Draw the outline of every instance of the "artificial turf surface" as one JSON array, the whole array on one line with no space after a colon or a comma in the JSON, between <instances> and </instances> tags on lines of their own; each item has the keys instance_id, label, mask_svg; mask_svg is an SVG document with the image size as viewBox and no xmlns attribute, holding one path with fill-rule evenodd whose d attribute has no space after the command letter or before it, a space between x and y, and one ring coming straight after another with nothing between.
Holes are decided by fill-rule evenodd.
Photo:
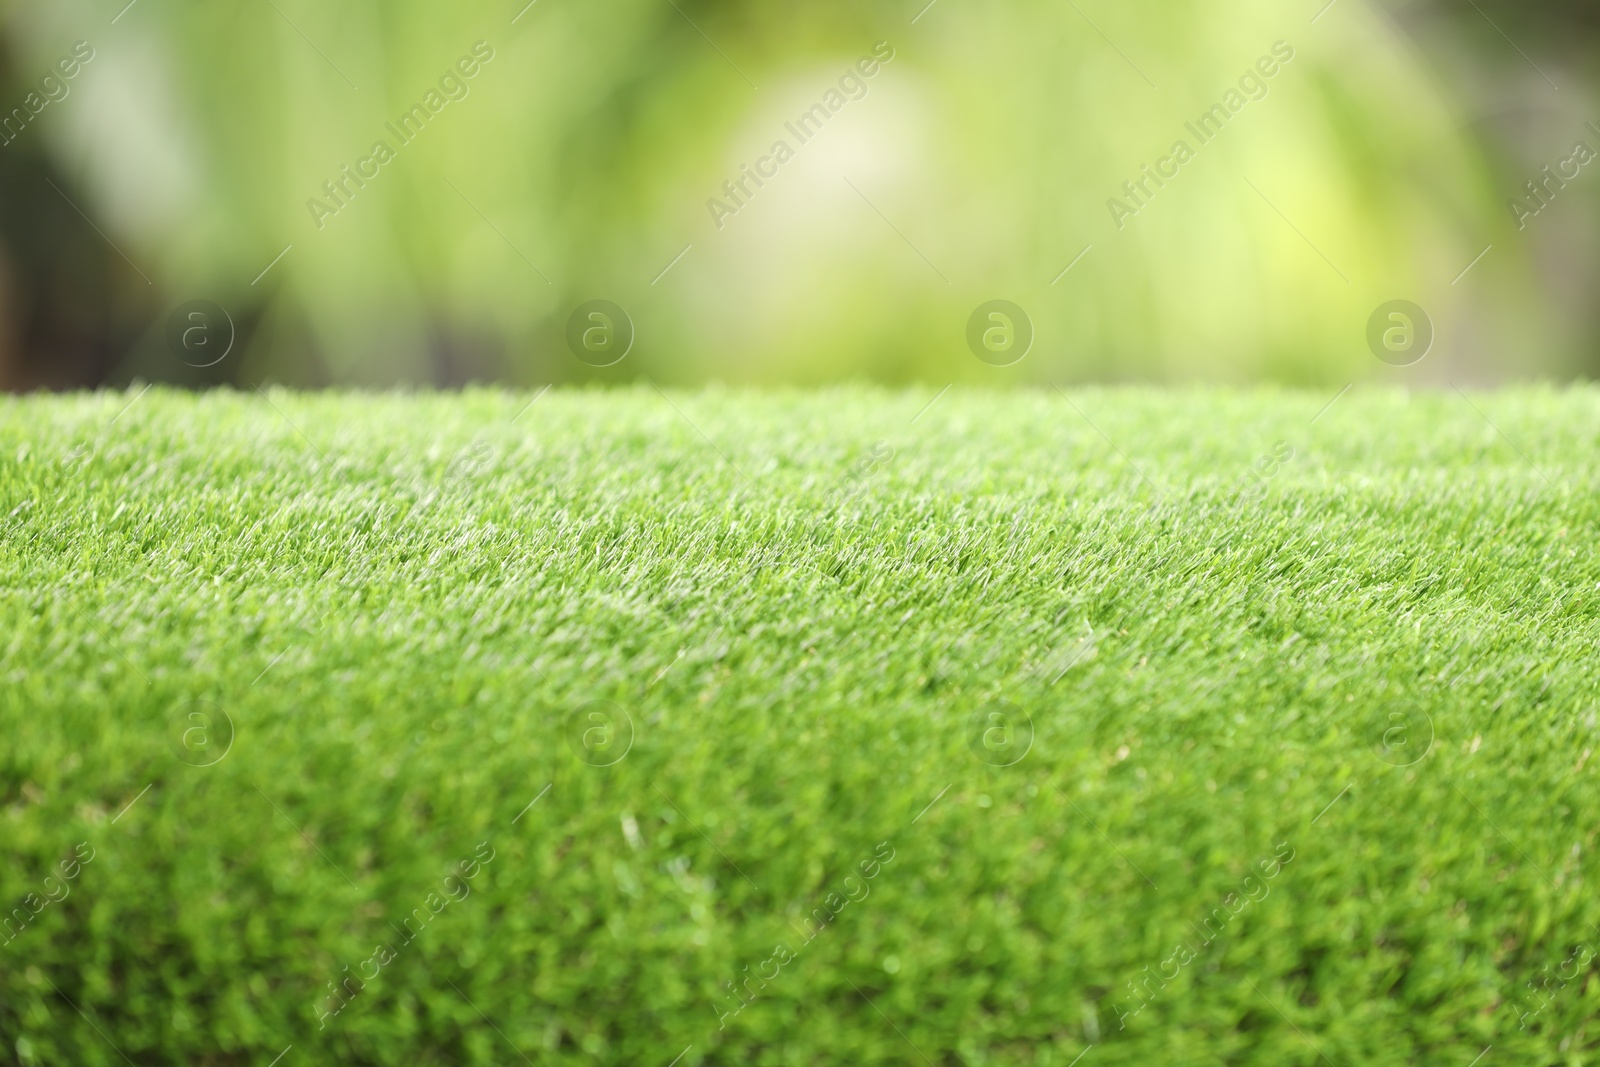
<instances>
[{"instance_id":1,"label":"artificial turf surface","mask_svg":"<svg viewBox=\"0 0 1600 1067\"><path fill-rule=\"evenodd\" d=\"M1595 870L1600 392L1406 393L1357 387L1320 415L1332 392L1134 391L888 394L619 391L390 396L136 392L0 401L0 904L0 1059L55 1064L643 1064L1412 1064L1593 1062L1600 903L1584 886Z\"/></svg>"}]
</instances>

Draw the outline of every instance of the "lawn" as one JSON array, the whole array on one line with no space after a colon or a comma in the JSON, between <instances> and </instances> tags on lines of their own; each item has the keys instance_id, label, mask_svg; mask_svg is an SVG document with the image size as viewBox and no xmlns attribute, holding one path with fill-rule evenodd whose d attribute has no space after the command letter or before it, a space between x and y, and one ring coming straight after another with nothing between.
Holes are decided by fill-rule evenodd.
<instances>
[{"instance_id":1,"label":"lawn","mask_svg":"<svg viewBox=\"0 0 1600 1067\"><path fill-rule=\"evenodd\" d=\"M1600 1050L1600 901L1583 888L1598 869L1600 390L1413 393L1202 390L679 392L628 391L393 395L124 393L0 400L0 904L0 1058L27 1064L396 1064L1427 1064L1584 1064Z\"/></svg>"}]
</instances>

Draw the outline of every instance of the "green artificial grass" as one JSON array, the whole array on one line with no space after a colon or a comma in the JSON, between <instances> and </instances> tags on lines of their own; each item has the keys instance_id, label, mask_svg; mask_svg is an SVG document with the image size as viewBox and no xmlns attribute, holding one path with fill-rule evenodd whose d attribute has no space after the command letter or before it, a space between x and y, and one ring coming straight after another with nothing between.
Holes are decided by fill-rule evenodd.
<instances>
[{"instance_id":1,"label":"green artificial grass","mask_svg":"<svg viewBox=\"0 0 1600 1067\"><path fill-rule=\"evenodd\" d=\"M131 393L0 400L0 903L0 1057L27 1064L631 1064L1461 1064L1594 1063L1600 998L1596 787L1600 391L1411 394L1356 387L1318 417L1332 392L1127 391L888 393L471 392L456 396Z\"/></svg>"}]
</instances>

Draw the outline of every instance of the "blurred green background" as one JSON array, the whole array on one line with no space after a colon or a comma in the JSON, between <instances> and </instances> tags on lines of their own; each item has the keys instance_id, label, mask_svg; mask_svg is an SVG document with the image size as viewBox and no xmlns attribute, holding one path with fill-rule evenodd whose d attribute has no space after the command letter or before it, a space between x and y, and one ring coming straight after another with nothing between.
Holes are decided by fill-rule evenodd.
<instances>
[{"instance_id":1,"label":"blurred green background","mask_svg":"<svg viewBox=\"0 0 1600 1067\"><path fill-rule=\"evenodd\" d=\"M1404 297L1428 309L1438 340L1408 382L1590 377L1599 369L1596 240L1600 167L1585 166L1520 223L1508 202L1584 143L1595 148L1597 15L1577 2L1527 9L1508 0L1073 2L732 3L689 0L443 4L412 1L32 0L4 6L0 41L0 388L56 389L132 382L290 386L654 381L668 383L1211 381L1333 385L1399 374L1366 350L1365 323L1377 304ZM979 363L963 341L968 315L992 297L1023 306L1037 330L1028 358L1008 369ZM578 361L564 339L573 308L597 297L625 307L638 337L624 361L600 370ZM201 370L176 359L166 334L174 309L200 298L225 308L235 335L226 359ZM1207 144L1187 130L1279 43L1293 53ZM1119 228L1107 203L1181 139L1195 154ZM782 139L794 154L736 204L723 190ZM820 103L828 121L804 143L786 126ZM419 103L427 124L408 142L390 128ZM848 73L876 48L882 61L869 78ZM345 182L342 207L323 185Z\"/></svg>"}]
</instances>

